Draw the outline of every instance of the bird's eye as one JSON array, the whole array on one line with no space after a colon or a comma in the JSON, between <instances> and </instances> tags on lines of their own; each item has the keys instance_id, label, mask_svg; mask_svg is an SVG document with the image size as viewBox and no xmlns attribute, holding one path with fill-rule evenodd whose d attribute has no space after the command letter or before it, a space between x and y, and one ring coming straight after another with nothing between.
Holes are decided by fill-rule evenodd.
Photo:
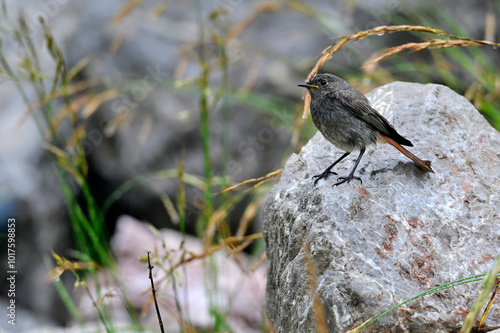
<instances>
[{"instance_id":1,"label":"bird's eye","mask_svg":"<svg viewBox=\"0 0 500 333\"><path fill-rule=\"evenodd\" d=\"M323 79L321 80L320 81L321 86L322 85L326 85L327 83L327 81Z\"/></svg>"}]
</instances>

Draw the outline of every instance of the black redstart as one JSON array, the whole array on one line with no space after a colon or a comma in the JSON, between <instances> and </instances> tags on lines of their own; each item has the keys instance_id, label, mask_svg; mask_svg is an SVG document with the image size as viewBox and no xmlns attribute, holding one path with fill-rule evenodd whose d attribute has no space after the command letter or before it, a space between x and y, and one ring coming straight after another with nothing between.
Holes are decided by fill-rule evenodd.
<instances>
[{"instance_id":1,"label":"black redstart","mask_svg":"<svg viewBox=\"0 0 500 333\"><path fill-rule=\"evenodd\" d=\"M400 135L388 121L372 107L366 97L360 92L352 87L344 79L329 73L317 75L304 84L297 85L308 89L311 96L310 108L313 122L325 138L333 144L346 152L322 173L314 176L315 180L314 185L322 178L327 178L329 174L338 175L330 170L354 150L361 150L352 170L348 176L338 178L338 182L334 186L356 179L362 182L359 177L353 175L365 151L367 146L374 144L379 140L384 140L392 145L423 169L429 172L433 172L430 161L421 160L400 145L414 146L409 140Z\"/></svg>"}]
</instances>

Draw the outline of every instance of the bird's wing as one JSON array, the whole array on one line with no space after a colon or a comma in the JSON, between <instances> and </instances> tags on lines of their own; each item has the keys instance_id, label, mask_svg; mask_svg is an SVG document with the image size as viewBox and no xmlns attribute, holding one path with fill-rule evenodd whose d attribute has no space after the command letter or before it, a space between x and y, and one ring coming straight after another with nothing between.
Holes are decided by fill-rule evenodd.
<instances>
[{"instance_id":1,"label":"bird's wing","mask_svg":"<svg viewBox=\"0 0 500 333\"><path fill-rule=\"evenodd\" d=\"M350 111L354 115L385 136L390 138L402 145L413 146L409 140L400 135L392 125L378 112L372 108L367 98L360 92L353 88L350 94L339 94L338 99L344 107Z\"/></svg>"}]
</instances>

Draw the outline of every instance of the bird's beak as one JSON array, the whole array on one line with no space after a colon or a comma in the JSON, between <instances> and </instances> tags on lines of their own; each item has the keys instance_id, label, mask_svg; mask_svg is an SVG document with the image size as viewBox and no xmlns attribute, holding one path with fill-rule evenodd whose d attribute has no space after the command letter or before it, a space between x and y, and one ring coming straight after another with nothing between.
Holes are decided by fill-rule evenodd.
<instances>
[{"instance_id":1,"label":"bird's beak","mask_svg":"<svg viewBox=\"0 0 500 333\"><path fill-rule=\"evenodd\" d=\"M320 88L316 85L313 85L305 83L301 84L298 84L298 86L306 88Z\"/></svg>"}]
</instances>

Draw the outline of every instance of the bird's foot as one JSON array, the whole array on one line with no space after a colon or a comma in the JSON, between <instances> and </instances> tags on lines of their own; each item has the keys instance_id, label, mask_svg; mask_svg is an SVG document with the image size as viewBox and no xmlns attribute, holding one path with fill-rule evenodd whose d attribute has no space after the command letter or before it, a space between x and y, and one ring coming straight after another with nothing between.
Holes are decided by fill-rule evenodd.
<instances>
[{"instance_id":1,"label":"bird's foot","mask_svg":"<svg viewBox=\"0 0 500 333\"><path fill-rule=\"evenodd\" d=\"M312 179L317 179L314 181L314 185L321 179L327 179L330 174L336 175L338 174L329 170L331 169L326 169L325 171L320 174L313 176Z\"/></svg>"},{"instance_id":2,"label":"bird's foot","mask_svg":"<svg viewBox=\"0 0 500 333\"><path fill-rule=\"evenodd\" d=\"M362 179L358 177L351 175L350 175L346 177L339 177L337 180L339 181L332 186L336 186L342 184L346 182L349 183L352 179L359 180L361 183L362 185Z\"/></svg>"}]
</instances>

